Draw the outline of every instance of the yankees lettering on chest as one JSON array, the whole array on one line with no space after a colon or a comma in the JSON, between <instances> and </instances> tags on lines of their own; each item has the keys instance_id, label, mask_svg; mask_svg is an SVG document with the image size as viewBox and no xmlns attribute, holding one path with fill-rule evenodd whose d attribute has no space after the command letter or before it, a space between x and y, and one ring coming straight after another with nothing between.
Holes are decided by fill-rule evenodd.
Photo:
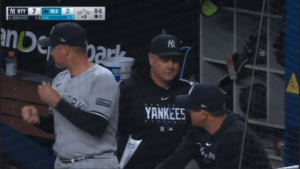
<instances>
[{"instance_id":1,"label":"yankees lettering on chest","mask_svg":"<svg viewBox=\"0 0 300 169\"><path fill-rule=\"evenodd\" d=\"M86 104L82 101L77 98L76 98L69 94L65 93L61 93L61 95L60 93L61 97L72 105L77 108L81 108L80 109L86 106Z\"/></svg>"},{"instance_id":2,"label":"yankees lettering on chest","mask_svg":"<svg viewBox=\"0 0 300 169\"><path fill-rule=\"evenodd\" d=\"M152 104L153 105L147 106L147 104L145 105L145 109L147 116L147 120L170 120L185 121L186 119L185 113L185 109L183 108L174 107L176 106L174 104L173 107L164 107L157 105L156 106Z\"/></svg>"}]
</instances>

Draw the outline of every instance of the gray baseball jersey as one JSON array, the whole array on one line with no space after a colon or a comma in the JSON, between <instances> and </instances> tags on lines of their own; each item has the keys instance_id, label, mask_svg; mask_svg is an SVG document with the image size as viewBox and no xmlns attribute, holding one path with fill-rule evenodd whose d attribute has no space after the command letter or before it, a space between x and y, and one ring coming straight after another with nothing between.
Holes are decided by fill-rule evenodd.
<instances>
[{"instance_id":1,"label":"gray baseball jersey","mask_svg":"<svg viewBox=\"0 0 300 169\"><path fill-rule=\"evenodd\" d=\"M105 152L115 152L117 148L116 136L118 121L119 88L114 76L109 70L97 64L95 65L77 77L71 77L70 72L66 70L58 74L53 81L52 86L60 95L64 99L75 107L85 111L102 117L108 120L109 122L106 129L101 138L96 138L75 126L54 108L49 106L49 109L53 112L54 118L54 126L56 138L53 149L59 157L68 158L72 158L80 156L101 154Z\"/></svg>"}]
</instances>

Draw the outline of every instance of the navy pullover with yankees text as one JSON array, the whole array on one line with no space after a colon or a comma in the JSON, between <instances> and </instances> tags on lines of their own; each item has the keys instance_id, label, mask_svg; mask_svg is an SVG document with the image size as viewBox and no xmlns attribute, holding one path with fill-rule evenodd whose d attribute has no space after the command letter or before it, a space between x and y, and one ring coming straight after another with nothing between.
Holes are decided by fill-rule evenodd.
<instances>
[{"instance_id":1,"label":"navy pullover with yankees text","mask_svg":"<svg viewBox=\"0 0 300 169\"><path fill-rule=\"evenodd\" d=\"M120 86L119 122L118 131L119 138L118 149L118 157L120 161L130 134L133 139L142 139L142 141L138 148L126 166L125 169L152 169L164 160L174 152L182 140L185 134L190 121L190 117L188 112L184 108L180 107L175 104L175 97L178 95L187 94L191 86L186 80L179 80L178 76L173 80L169 89L167 90L156 85L150 77L150 66L141 66L134 71L129 79L125 80Z\"/></svg>"}]
</instances>

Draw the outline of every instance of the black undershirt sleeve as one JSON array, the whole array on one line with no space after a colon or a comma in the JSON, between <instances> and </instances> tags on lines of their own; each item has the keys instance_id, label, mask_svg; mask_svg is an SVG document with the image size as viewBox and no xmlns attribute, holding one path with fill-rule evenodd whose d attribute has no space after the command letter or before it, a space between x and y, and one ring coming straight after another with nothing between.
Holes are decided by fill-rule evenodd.
<instances>
[{"instance_id":1,"label":"black undershirt sleeve","mask_svg":"<svg viewBox=\"0 0 300 169\"><path fill-rule=\"evenodd\" d=\"M128 119L130 106L130 99L128 91L129 91L128 89L124 88L124 86L122 83L120 86L119 109L118 128L117 137L118 135L118 143L117 156L119 160L120 160L126 147L127 142L130 134L129 131L130 124Z\"/></svg>"},{"instance_id":2,"label":"black undershirt sleeve","mask_svg":"<svg viewBox=\"0 0 300 169\"><path fill-rule=\"evenodd\" d=\"M40 120L40 124L35 124L35 126L44 131L48 133L52 133L53 135L54 131L54 116L51 114L47 116L43 116L41 115L39 116Z\"/></svg>"},{"instance_id":3,"label":"black undershirt sleeve","mask_svg":"<svg viewBox=\"0 0 300 169\"><path fill-rule=\"evenodd\" d=\"M61 99L55 109L60 113L73 124L80 129L86 132L95 137L100 138L104 132L108 124L108 120L100 116L84 111L78 108L76 108L69 103L63 99Z\"/></svg>"}]
</instances>

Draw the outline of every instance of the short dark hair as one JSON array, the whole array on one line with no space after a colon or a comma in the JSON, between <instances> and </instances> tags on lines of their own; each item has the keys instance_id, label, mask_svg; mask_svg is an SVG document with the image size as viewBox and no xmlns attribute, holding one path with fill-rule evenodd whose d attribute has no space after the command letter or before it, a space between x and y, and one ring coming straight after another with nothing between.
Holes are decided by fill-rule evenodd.
<instances>
[{"instance_id":1,"label":"short dark hair","mask_svg":"<svg viewBox=\"0 0 300 169\"><path fill-rule=\"evenodd\" d=\"M217 117L224 115L226 112L226 108L224 103L223 106L223 110L218 111L214 112L209 112L212 116Z\"/></svg>"},{"instance_id":2,"label":"short dark hair","mask_svg":"<svg viewBox=\"0 0 300 169\"><path fill-rule=\"evenodd\" d=\"M223 116L226 112L227 111L223 110L218 112L212 112L214 113L210 112L209 112L212 116L216 117Z\"/></svg>"},{"instance_id":3,"label":"short dark hair","mask_svg":"<svg viewBox=\"0 0 300 169\"><path fill-rule=\"evenodd\" d=\"M78 54L82 55L86 55L87 53L87 48L86 47L76 46L70 46L71 48L77 52L78 52Z\"/></svg>"}]
</instances>

